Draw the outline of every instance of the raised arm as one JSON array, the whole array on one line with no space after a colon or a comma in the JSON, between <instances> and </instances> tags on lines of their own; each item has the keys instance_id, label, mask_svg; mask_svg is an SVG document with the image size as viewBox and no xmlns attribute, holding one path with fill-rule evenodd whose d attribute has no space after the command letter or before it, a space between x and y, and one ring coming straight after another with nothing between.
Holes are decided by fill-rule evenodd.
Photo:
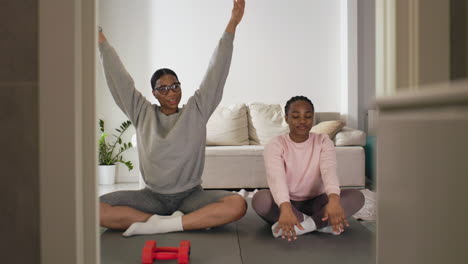
<instances>
[{"instance_id":1,"label":"raised arm","mask_svg":"<svg viewBox=\"0 0 468 264\"><path fill-rule=\"evenodd\" d=\"M241 21L243 17L245 6L245 0L233 0L233 4L234 4L232 12L231 17L225 31L232 34L236 34L235 33L237 26Z\"/></svg>"},{"instance_id":2,"label":"raised arm","mask_svg":"<svg viewBox=\"0 0 468 264\"><path fill-rule=\"evenodd\" d=\"M151 106L151 103L147 101L145 97L135 88L134 81L125 68L115 50L107 41L103 33L104 32L99 32L99 47L101 54L101 59L107 83L114 100L118 106L126 115L135 126L138 126L139 116L142 111L145 107Z\"/></svg>"},{"instance_id":3,"label":"raised arm","mask_svg":"<svg viewBox=\"0 0 468 264\"><path fill-rule=\"evenodd\" d=\"M214 111L221 100L225 83L229 72L233 49L233 42L236 29L242 18L244 13L245 1L243 0L233 0L234 5L231 16L225 31L218 44L211 58L207 71L199 88L195 93L194 98L200 111L207 122L213 111Z\"/></svg>"}]
</instances>

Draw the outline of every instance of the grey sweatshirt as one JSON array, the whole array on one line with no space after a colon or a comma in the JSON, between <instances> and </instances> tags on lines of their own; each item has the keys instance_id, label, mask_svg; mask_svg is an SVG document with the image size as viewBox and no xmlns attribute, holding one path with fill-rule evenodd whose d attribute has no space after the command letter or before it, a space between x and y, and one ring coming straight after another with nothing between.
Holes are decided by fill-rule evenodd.
<instances>
[{"instance_id":1,"label":"grey sweatshirt","mask_svg":"<svg viewBox=\"0 0 468 264\"><path fill-rule=\"evenodd\" d=\"M135 87L133 79L126 70L113 47L107 41L99 45L101 56L104 71L109 89L116 103L134 125L136 129L140 170L148 188L158 193L169 194L185 191L201 184L201 177L203 172L205 159L206 124L210 116L216 108L222 98L223 90L228 74L232 58L234 34L224 32L211 59L205 76L198 90L177 113L167 116L161 112L159 105L152 105Z\"/></svg>"}]
</instances>

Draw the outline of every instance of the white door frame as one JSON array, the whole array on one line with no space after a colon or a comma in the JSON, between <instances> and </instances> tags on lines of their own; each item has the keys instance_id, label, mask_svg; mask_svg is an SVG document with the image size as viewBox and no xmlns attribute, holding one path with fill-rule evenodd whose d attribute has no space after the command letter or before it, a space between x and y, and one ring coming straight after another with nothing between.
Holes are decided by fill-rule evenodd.
<instances>
[{"instance_id":1,"label":"white door frame","mask_svg":"<svg viewBox=\"0 0 468 264\"><path fill-rule=\"evenodd\" d=\"M396 70L395 72L396 58L395 27L396 5L395 1L377 0L376 3L376 68L376 97L394 95L396 88Z\"/></svg>"},{"instance_id":2,"label":"white door frame","mask_svg":"<svg viewBox=\"0 0 468 264\"><path fill-rule=\"evenodd\" d=\"M53 264L58 263L94 264L99 262L99 254L97 210L96 153L95 81L96 25L96 0L55 1L51 0L39 0L39 107L40 195L40 237L41 263Z\"/></svg>"},{"instance_id":3,"label":"white door frame","mask_svg":"<svg viewBox=\"0 0 468 264\"><path fill-rule=\"evenodd\" d=\"M341 0L340 7L341 5L341 31L340 40L341 64L340 68L341 84L340 83L341 91L341 109L340 111L346 120L347 126L355 128L358 128L358 122L360 115L358 108L358 22L358 4L357 0Z\"/></svg>"},{"instance_id":4,"label":"white door frame","mask_svg":"<svg viewBox=\"0 0 468 264\"><path fill-rule=\"evenodd\" d=\"M377 97L394 95L401 91L418 91L432 83L446 83L446 89L450 80L450 70L449 5L449 1L427 0L376 0L376 93ZM436 20L432 14L434 13L438 14Z\"/></svg>"}]
</instances>

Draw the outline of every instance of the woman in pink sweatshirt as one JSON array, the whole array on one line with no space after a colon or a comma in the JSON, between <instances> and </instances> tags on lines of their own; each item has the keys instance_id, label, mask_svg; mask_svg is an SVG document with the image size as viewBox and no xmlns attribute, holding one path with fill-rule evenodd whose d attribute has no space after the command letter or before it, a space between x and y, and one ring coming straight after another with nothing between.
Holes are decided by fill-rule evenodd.
<instances>
[{"instance_id":1,"label":"woman in pink sweatshirt","mask_svg":"<svg viewBox=\"0 0 468 264\"><path fill-rule=\"evenodd\" d=\"M274 237L280 237L289 241L297 239L297 235L301 235L315 230L340 235L348 225L347 218L357 212L364 205L364 196L359 190L340 190L336 170L336 155L333 141L325 134L310 133L313 124L314 114L314 106L308 98L303 96L297 96L290 99L285 106L286 121L290 129L289 133L275 137L265 146L264 157L268 183L271 190L261 190L254 195L252 202L252 207L260 217L272 225L272 232Z\"/></svg>"}]
</instances>

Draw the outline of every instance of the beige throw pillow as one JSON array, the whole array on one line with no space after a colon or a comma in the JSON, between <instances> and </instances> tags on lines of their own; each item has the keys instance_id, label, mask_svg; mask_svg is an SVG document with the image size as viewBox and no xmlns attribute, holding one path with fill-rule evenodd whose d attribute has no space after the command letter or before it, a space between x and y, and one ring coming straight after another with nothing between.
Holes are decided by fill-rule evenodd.
<instances>
[{"instance_id":1,"label":"beige throw pillow","mask_svg":"<svg viewBox=\"0 0 468 264\"><path fill-rule=\"evenodd\" d=\"M341 131L336 134L335 139L335 145L338 146L365 146L366 142L366 133L362 131L358 130L348 127L344 127Z\"/></svg>"},{"instance_id":2,"label":"beige throw pillow","mask_svg":"<svg viewBox=\"0 0 468 264\"><path fill-rule=\"evenodd\" d=\"M206 145L217 145L228 146L249 145L248 125L247 116L247 108L245 104L237 104L226 107L221 106L216 109L210 118L207 124L207 134Z\"/></svg>"},{"instance_id":3,"label":"beige throw pillow","mask_svg":"<svg viewBox=\"0 0 468 264\"><path fill-rule=\"evenodd\" d=\"M333 139L338 132L343 128L345 124L343 121L335 120L333 121L327 121L321 122L318 124L312 127L311 131L312 133L323 134L321 133L327 134L333 141Z\"/></svg>"},{"instance_id":4,"label":"beige throw pillow","mask_svg":"<svg viewBox=\"0 0 468 264\"><path fill-rule=\"evenodd\" d=\"M284 134L289 132L289 127L285 121L282 107L278 104L252 103L248 105L249 136L251 146L252 145L264 145L268 143L271 139L279 135Z\"/></svg>"}]
</instances>

